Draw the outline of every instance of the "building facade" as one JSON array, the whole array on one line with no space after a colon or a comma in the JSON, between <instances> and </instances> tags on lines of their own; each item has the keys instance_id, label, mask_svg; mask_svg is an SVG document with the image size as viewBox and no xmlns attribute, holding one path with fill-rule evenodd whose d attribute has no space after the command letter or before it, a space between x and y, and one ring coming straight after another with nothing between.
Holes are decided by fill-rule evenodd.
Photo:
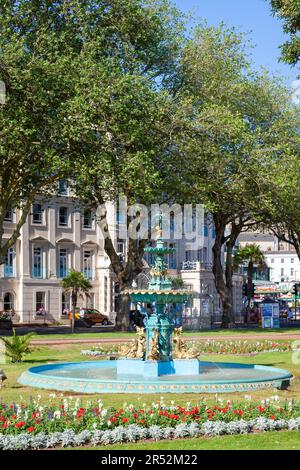
<instances>
[{"instance_id":1,"label":"building facade","mask_svg":"<svg viewBox=\"0 0 300 470\"><path fill-rule=\"evenodd\" d=\"M0 311L13 311L20 322L26 323L45 316L50 320L59 322L67 318L71 307L70 296L63 291L60 284L71 268L82 272L91 282L92 288L89 296L78 300L80 305L97 309L114 319L118 294L115 284L114 275L110 267L110 261L104 250L104 242L101 230L96 221L98 215L80 208L74 199L68 195L68 187L61 186L60 196L46 202L41 199L36 200L14 247L9 250L4 263L0 268ZM180 276L191 288L196 293L193 299L185 308L186 324L196 328L210 327L212 322L220 319L222 310L219 298L215 289L212 271L212 248L214 240L214 229L206 223L204 229L204 242L202 248L197 250L188 250L185 240L175 240L171 229L171 237L167 244L177 249L175 253L170 255L167 261L171 276ZM120 228L123 222L119 218L114 206L108 205L107 219L111 236L114 241L116 250L121 259L126 260L126 239L119 238ZM242 277L236 276L234 282L234 309L238 319L242 308ZM18 212L8 211L5 218L5 237L10 237L18 216ZM149 270L154 261L148 253L145 257L145 272L142 276L146 283L149 276Z\"/></svg>"},{"instance_id":2,"label":"building facade","mask_svg":"<svg viewBox=\"0 0 300 470\"><path fill-rule=\"evenodd\" d=\"M271 283L291 283L300 281L300 262L293 246L286 242L280 241L277 237L270 234L260 233L252 233L250 232L241 234L239 238L239 246L242 247L247 244L255 244L259 245L261 250L264 254L266 265L266 269L253 281L268 281Z\"/></svg>"}]
</instances>

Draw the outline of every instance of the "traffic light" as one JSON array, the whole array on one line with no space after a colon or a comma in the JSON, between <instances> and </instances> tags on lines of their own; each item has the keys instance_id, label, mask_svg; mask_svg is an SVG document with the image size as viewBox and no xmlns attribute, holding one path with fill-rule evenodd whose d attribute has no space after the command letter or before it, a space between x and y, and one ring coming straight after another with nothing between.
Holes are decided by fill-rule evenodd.
<instances>
[{"instance_id":1,"label":"traffic light","mask_svg":"<svg viewBox=\"0 0 300 470\"><path fill-rule=\"evenodd\" d=\"M243 284L243 296L245 296L246 298L248 291L247 284Z\"/></svg>"},{"instance_id":2,"label":"traffic light","mask_svg":"<svg viewBox=\"0 0 300 470\"><path fill-rule=\"evenodd\" d=\"M251 296L254 296L255 295L256 287L254 284L252 284L251 289Z\"/></svg>"},{"instance_id":3,"label":"traffic light","mask_svg":"<svg viewBox=\"0 0 300 470\"><path fill-rule=\"evenodd\" d=\"M298 295L299 289L299 284L295 283L297 284L294 284L293 289L293 295L296 296Z\"/></svg>"}]
</instances>

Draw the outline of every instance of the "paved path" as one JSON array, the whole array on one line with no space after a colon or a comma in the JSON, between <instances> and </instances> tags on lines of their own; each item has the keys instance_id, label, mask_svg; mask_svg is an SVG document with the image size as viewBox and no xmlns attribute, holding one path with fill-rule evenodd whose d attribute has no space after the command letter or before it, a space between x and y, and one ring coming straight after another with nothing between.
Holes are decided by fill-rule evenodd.
<instances>
[{"instance_id":1,"label":"paved path","mask_svg":"<svg viewBox=\"0 0 300 470\"><path fill-rule=\"evenodd\" d=\"M205 341L208 339L219 340L261 340L265 339L276 340L300 340L300 330L299 333L287 333L289 334L281 333L269 333L263 334L265 333L247 335L243 333L244 334L238 335L229 335L223 336L219 335L199 336L187 336L186 339L190 341ZM82 338L50 339L46 339L32 340L31 343L33 345L50 345L73 344L96 344L103 343L114 344L127 342L132 339L128 337L121 337L117 336L119 337L103 338L99 337L95 338Z\"/></svg>"}]
</instances>

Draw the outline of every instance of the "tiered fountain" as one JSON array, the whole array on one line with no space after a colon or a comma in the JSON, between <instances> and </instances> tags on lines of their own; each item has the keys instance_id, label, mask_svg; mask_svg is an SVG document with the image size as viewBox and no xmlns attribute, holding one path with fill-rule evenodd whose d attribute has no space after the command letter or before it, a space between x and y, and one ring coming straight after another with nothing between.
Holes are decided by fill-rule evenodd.
<instances>
[{"instance_id":1,"label":"tiered fountain","mask_svg":"<svg viewBox=\"0 0 300 470\"><path fill-rule=\"evenodd\" d=\"M182 328L173 328L166 312L166 305L175 303L183 304L192 294L187 290L172 290L163 256L174 251L165 247L162 237L161 219L156 247L145 249L157 256L148 290L132 290L128 291L134 303L152 303L154 312L146 318L145 328L137 328L137 336L130 344L120 347L120 357L115 361L102 360L90 362L49 364L31 368L23 373L19 379L20 384L49 389L87 393L190 393L200 393L240 392L265 388L287 388L292 376L288 371L271 367L233 363L207 362L199 361L199 353L196 347L188 347L181 335Z\"/></svg>"}]
</instances>

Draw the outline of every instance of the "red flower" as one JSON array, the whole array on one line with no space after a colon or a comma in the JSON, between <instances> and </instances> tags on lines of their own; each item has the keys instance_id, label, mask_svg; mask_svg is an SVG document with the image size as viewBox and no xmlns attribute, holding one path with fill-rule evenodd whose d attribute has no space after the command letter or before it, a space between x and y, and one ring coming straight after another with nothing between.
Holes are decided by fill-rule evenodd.
<instances>
[{"instance_id":1,"label":"red flower","mask_svg":"<svg viewBox=\"0 0 300 470\"><path fill-rule=\"evenodd\" d=\"M24 426L25 424L25 422L23 421L21 421L17 423L16 422L15 427L20 428Z\"/></svg>"},{"instance_id":2,"label":"red flower","mask_svg":"<svg viewBox=\"0 0 300 470\"><path fill-rule=\"evenodd\" d=\"M113 423L116 422L117 418L115 417L113 417L109 420Z\"/></svg>"},{"instance_id":3,"label":"red flower","mask_svg":"<svg viewBox=\"0 0 300 470\"><path fill-rule=\"evenodd\" d=\"M31 426L31 427L28 428L27 431L29 433L33 432L35 429L35 428Z\"/></svg>"},{"instance_id":4,"label":"red flower","mask_svg":"<svg viewBox=\"0 0 300 470\"><path fill-rule=\"evenodd\" d=\"M275 420L276 420L276 416L274 415L270 415L270 419Z\"/></svg>"},{"instance_id":5,"label":"red flower","mask_svg":"<svg viewBox=\"0 0 300 470\"><path fill-rule=\"evenodd\" d=\"M119 410L119 413L123 413L124 411L121 407Z\"/></svg>"},{"instance_id":6,"label":"red flower","mask_svg":"<svg viewBox=\"0 0 300 470\"><path fill-rule=\"evenodd\" d=\"M0 419L0 421L3 421L1 422L6 421L6 419L4 415L2 415Z\"/></svg>"},{"instance_id":7,"label":"red flower","mask_svg":"<svg viewBox=\"0 0 300 470\"><path fill-rule=\"evenodd\" d=\"M8 425L5 423L3 424L2 425L2 429L6 429Z\"/></svg>"},{"instance_id":8,"label":"red flower","mask_svg":"<svg viewBox=\"0 0 300 470\"><path fill-rule=\"evenodd\" d=\"M133 416L136 420L138 418L138 414L136 413L134 413Z\"/></svg>"},{"instance_id":9,"label":"red flower","mask_svg":"<svg viewBox=\"0 0 300 470\"><path fill-rule=\"evenodd\" d=\"M128 422L128 418L124 417L125 418L122 418L121 422L124 423Z\"/></svg>"}]
</instances>

